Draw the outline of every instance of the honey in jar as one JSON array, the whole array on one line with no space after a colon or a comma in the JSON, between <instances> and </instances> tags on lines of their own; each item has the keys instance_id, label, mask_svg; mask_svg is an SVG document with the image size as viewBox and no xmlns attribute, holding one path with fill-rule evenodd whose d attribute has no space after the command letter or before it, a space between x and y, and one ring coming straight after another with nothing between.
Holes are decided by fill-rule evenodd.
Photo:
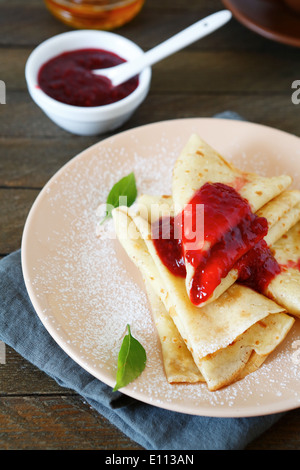
<instances>
[{"instance_id":1,"label":"honey in jar","mask_svg":"<svg viewBox=\"0 0 300 470\"><path fill-rule=\"evenodd\" d=\"M44 0L47 7L54 16L69 26L80 29L96 29L111 30L119 27L133 19L138 14L142 7L145 0Z\"/></svg>"}]
</instances>

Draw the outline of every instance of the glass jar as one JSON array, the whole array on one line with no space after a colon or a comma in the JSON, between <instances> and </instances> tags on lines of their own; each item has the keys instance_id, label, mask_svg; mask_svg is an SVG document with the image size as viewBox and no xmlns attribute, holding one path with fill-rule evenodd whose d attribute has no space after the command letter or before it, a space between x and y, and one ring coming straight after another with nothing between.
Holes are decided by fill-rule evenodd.
<instances>
[{"instance_id":1,"label":"glass jar","mask_svg":"<svg viewBox=\"0 0 300 470\"><path fill-rule=\"evenodd\" d=\"M80 29L96 29L111 30L121 26L134 18L138 14L142 7L145 0L44 0L47 7L54 16L69 26Z\"/></svg>"}]
</instances>

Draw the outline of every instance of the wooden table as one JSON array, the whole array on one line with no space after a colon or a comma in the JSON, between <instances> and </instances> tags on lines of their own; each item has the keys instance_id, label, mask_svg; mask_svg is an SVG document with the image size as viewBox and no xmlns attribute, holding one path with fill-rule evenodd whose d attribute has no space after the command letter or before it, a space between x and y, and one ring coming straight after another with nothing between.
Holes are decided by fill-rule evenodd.
<instances>
[{"instance_id":1,"label":"wooden table","mask_svg":"<svg viewBox=\"0 0 300 470\"><path fill-rule=\"evenodd\" d=\"M187 117L209 117L219 112L230 109L244 116L248 120L267 125L300 135L300 107L291 103L291 83L299 78L299 49L272 42L251 32L234 20L230 24L212 35L154 66L151 91L147 99L124 128L130 128L155 121ZM50 15L41 0L0 0L0 79L6 83L6 104L0 106L0 221L0 253L2 257L19 248L24 222L32 204L41 189L53 174L72 157L100 139L99 137L76 137L60 129L47 118L32 101L27 91L24 75L25 62L33 48L45 39L70 29ZM10 348L6 346L6 364L0 365L0 450L23 449L88 449L137 450L140 446L130 440L85 403L81 397L71 391L60 388L54 381L26 361ZM133 40L146 50L202 17L223 7L219 0L188 0L147 0L143 10L131 23L119 29L119 33ZM288 413L266 433L250 445L248 449L300 449L300 409Z\"/></svg>"}]
</instances>

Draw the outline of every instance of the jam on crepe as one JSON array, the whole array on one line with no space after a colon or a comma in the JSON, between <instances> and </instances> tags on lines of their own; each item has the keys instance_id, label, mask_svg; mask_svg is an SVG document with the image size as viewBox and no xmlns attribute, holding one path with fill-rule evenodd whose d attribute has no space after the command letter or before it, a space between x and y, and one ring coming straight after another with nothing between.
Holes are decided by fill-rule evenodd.
<instances>
[{"instance_id":1,"label":"jam on crepe","mask_svg":"<svg viewBox=\"0 0 300 470\"><path fill-rule=\"evenodd\" d=\"M286 264L281 265L282 269L284 270L292 268L292 269L296 269L300 271L300 257L297 261L289 260L288 261Z\"/></svg>"},{"instance_id":2,"label":"jam on crepe","mask_svg":"<svg viewBox=\"0 0 300 470\"><path fill-rule=\"evenodd\" d=\"M184 256L182 245L182 240L176 236L174 225L175 220L174 217L164 216L156 221L152 226L152 237L158 253L163 263L175 276L186 277L186 272Z\"/></svg>"},{"instance_id":3,"label":"jam on crepe","mask_svg":"<svg viewBox=\"0 0 300 470\"><path fill-rule=\"evenodd\" d=\"M243 284L259 292L263 293L273 278L281 272L281 268L264 239L260 241L260 242L240 259L235 267L238 269L239 275L238 281Z\"/></svg>"},{"instance_id":4,"label":"jam on crepe","mask_svg":"<svg viewBox=\"0 0 300 470\"><path fill-rule=\"evenodd\" d=\"M258 291L262 292L270 281L280 270L279 266L266 243L263 239L269 230L267 220L252 213L249 203L234 188L221 183L206 183L197 191L182 212L173 219L168 217L157 221L152 224L152 232L153 242L160 259L174 275L184 277L186 274L185 263L191 265L194 271L191 282L189 295L193 304L199 305L209 299L223 278L233 269L237 269L239 273L239 281ZM189 248L191 244L190 233L198 234L195 225L198 210L204 210L204 227L199 228L204 234L201 248ZM162 237L160 230L167 222L171 222L170 237L166 239ZM173 236L180 233L182 236Z\"/></svg>"},{"instance_id":5,"label":"jam on crepe","mask_svg":"<svg viewBox=\"0 0 300 470\"><path fill-rule=\"evenodd\" d=\"M125 60L112 52L100 49L81 49L72 51L65 52L47 61L41 68L38 75L38 85L47 95L58 101L71 105L83 107L101 106L114 103L126 97L134 91L137 87L139 82L137 76L114 88L109 79L99 75L94 74L92 70L111 67L125 62Z\"/></svg>"}]
</instances>

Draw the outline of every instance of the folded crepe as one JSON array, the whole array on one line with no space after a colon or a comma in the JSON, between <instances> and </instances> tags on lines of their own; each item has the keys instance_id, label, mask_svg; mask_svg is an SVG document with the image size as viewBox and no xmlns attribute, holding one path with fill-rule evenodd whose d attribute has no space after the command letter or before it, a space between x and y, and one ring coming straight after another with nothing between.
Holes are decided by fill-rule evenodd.
<instances>
[{"instance_id":1,"label":"folded crepe","mask_svg":"<svg viewBox=\"0 0 300 470\"><path fill-rule=\"evenodd\" d=\"M244 209L235 211L224 201L223 210L228 210L228 214L233 214L232 224L223 218L220 227L217 219L210 233L211 240L206 241L205 225L210 217L214 219L215 214L209 215L210 207L204 214L204 243L192 252L187 247L187 243L183 239L183 248L186 271L186 289L190 298L198 307L202 307L218 298L236 279L236 273L233 269L238 258L231 259L232 265L225 268L218 278L207 281L210 287L210 292L202 292L204 283L203 278L210 272L209 263L204 270L201 263L197 264L197 256L200 260L207 259L207 254L220 245L220 237L224 228L225 234L237 228L239 223L243 223L249 215L256 212L288 188L292 181L291 176L285 175L270 177L263 177L253 173L241 171L225 160L221 155L198 136L193 134L179 156L174 166L172 184L172 194L175 217L185 212L190 205L196 204L195 194L203 189L208 185L218 190L222 189L225 196L227 192L233 199L237 194L240 198L239 204L244 201L249 210L246 218ZM243 256L251 247L244 246L236 256ZM252 227L257 227L258 222L264 223L258 216L252 220ZM252 246L264 236L262 228L262 235L252 239ZM198 297L193 296L193 290L199 293ZM213 262L217 264L218 259Z\"/></svg>"},{"instance_id":2,"label":"folded crepe","mask_svg":"<svg viewBox=\"0 0 300 470\"><path fill-rule=\"evenodd\" d=\"M136 208L119 207L112 212L118 238L129 256L142 273L161 345L164 367L169 383L186 382L206 382L210 390L216 390L237 380L256 370L285 337L292 326L294 318L287 314L284 306L251 288L236 282L252 260L250 255L262 247L268 248L263 253L269 253L269 247L277 242L300 218L300 191L285 191L291 183L291 178L285 175L271 178L264 178L252 173L242 172L225 161L220 155L197 136L193 135L176 162L173 175L172 195L156 196L144 195L140 197ZM251 244L247 245L220 279L213 287L212 295L202 301L200 306L191 300L191 283L196 278L197 268L190 260L184 223L184 237L179 240L179 255L184 254L184 262L175 256L176 275L168 266L169 261L174 262L168 251L169 238L158 252L154 228L161 227L155 221L173 220L173 231L177 228L178 214L187 213L189 204L199 192L207 197L208 205L213 201L216 207L211 206L217 219L218 212L222 215L210 228L210 237L197 247L195 258L218 245L222 231L227 230L229 243L236 225L242 234L238 223L246 221L242 229L250 227ZM233 201L233 206L227 203ZM223 260L219 257L217 263Z\"/></svg>"},{"instance_id":3,"label":"folded crepe","mask_svg":"<svg viewBox=\"0 0 300 470\"><path fill-rule=\"evenodd\" d=\"M271 281L268 285L265 294L281 305L291 314L292 314L300 319L300 221L291 228L279 239L271 246L272 252L281 269L280 273L275 277Z\"/></svg>"},{"instance_id":4,"label":"folded crepe","mask_svg":"<svg viewBox=\"0 0 300 470\"><path fill-rule=\"evenodd\" d=\"M117 235L128 255L140 270L144 279L153 316L161 344L163 362L167 378L170 383L186 382L190 383L206 382L210 391L217 390L243 377L257 369L265 359L284 338L292 326L294 320L284 313L283 309L270 300L246 287L234 285L216 301L200 310L189 301L183 280L167 272L152 248L151 232L149 222L126 207L121 207L112 211Z\"/></svg>"},{"instance_id":5,"label":"folded crepe","mask_svg":"<svg viewBox=\"0 0 300 470\"><path fill-rule=\"evenodd\" d=\"M266 250L266 245L264 247L269 260L265 259L263 260L269 269L272 262L273 245L300 221L300 190L291 190L289 191L284 191L266 204L256 213L259 217L263 217L267 220L268 226L268 231L264 239L265 242L272 250ZM265 285L259 286L254 278L251 287L252 287L274 300L296 316L300 316L300 300L298 292L300 289L298 282L299 271L290 267L281 269L281 264L285 265L287 261L284 259L279 261L275 255L273 262L275 270L271 277L269 282L265 281ZM153 196L145 194L138 198L136 211L151 224L155 223L159 218L169 217L173 217L175 212L172 196L168 195L160 196ZM240 264L247 263L247 254L229 272L219 285L215 289L213 299L217 298L239 279L241 269ZM297 248L300 244L296 242L296 234L288 245L290 245L289 252L292 248L296 251L294 258L297 256ZM262 273L254 273L264 279L264 262L259 267ZM257 247L252 250L257 252ZM281 245L288 246L282 242Z\"/></svg>"},{"instance_id":6,"label":"folded crepe","mask_svg":"<svg viewBox=\"0 0 300 470\"><path fill-rule=\"evenodd\" d=\"M300 190L290 190L283 192L266 204L256 212L256 216L266 218L268 223L268 232L264 239L269 246L273 245L278 240L292 227L300 220Z\"/></svg>"},{"instance_id":7,"label":"folded crepe","mask_svg":"<svg viewBox=\"0 0 300 470\"><path fill-rule=\"evenodd\" d=\"M194 193L206 183L211 182L223 183L236 189L239 194L248 201L253 212L257 211L264 205L288 187L291 183L292 179L289 175L285 175L270 177L264 177L254 173L246 172L242 171L227 161L214 149L196 134L192 134L175 163L173 171L172 188L172 195L175 207L177 212L183 209L186 204L192 199Z\"/></svg>"},{"instance_id":8,"label":"folded crepe","mask_svg":"<svg viewBox=\"0 0 300 470\"><path fill-rule=\"evenodd\" d=\"M161 346L163 364L167 380L170 384L183 383L199 383L206 382L209 390L214 391L237 381L256 371L271 353L283 340L293 325L294 321L291 317L283 313L272 314L256 323L227 347L205 357L198 369L195 364L193 358L174 323L166 307L167 301L163 302L150 281L145 279L146 289L154 321L158 334Z\"/></svg>"}]
</instances>

